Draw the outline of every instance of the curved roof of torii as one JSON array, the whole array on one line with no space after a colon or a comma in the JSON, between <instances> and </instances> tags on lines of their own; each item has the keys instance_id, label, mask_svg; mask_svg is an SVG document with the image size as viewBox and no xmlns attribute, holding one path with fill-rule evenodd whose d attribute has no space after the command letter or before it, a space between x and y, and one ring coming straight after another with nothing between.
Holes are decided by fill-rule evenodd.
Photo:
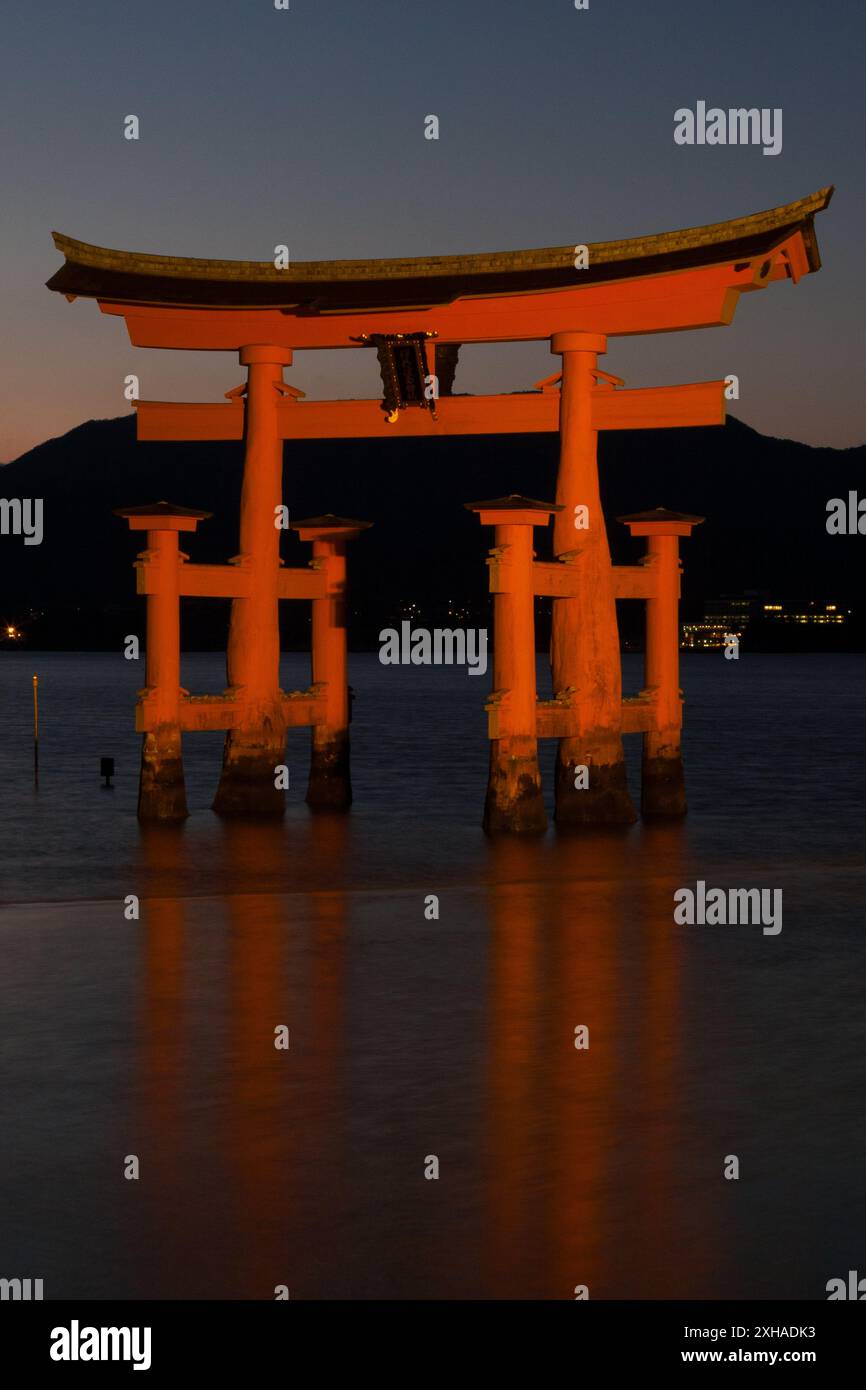
<instances>
[{"instance_id":1,"label":"curved roof of torii","mask_svg":"<svg viewBox=\"0 0 866 1390\"><path fill-rule=\"evenodd\" d=\"M280 271L273 263L174 257L114 250L94 246L55 232L54 243L67 259L46 285L70 297L85 296L117 304L237 309L272 308L302 314L335 313L449 303L462 297L533 293L580 286L642 277L760 256L800 231L809 272L821 268L813 223L815 213L827 207L833 192L832 186L784 206L716 224L636 238L588 244L588 267L575 271L573 245L530 250L435 257L297 262Z\"/></svg>"}]
</instances>

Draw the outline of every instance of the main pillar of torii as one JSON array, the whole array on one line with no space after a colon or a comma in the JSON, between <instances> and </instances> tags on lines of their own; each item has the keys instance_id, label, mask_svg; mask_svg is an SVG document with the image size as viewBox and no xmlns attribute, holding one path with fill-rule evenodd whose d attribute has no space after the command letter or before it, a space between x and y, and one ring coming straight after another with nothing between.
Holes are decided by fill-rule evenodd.
<instances>
[{"instance_id":1,"label":"main pillar of torii","mask_svg":"<svg viewBox=\"0 0 866 1390\"><path fill-rule=\"evenodd\" d=\"M282 488L282 442L278 425L278 404L286 391L282 369L292 361L292 350L270 345L251 345L240 349L240 362L247 367L244 468L240 506L239 553L234 562L249 575L247 594L232 600L227 656L228 691L243 708L242 720L226 733L222 773L212 808L220 815L283 815L284 799L276 784L275 769L283 763L285 743L280 684L279 585Z\"/></svg>"},{"instance_id":2,"label":"main pillar of torii","mask_svg":"<svg viewBox=\"0 0 866 1390\"><path fill-rule=\"evenodd\" d=\"M560 415L560 453L554 521L554 552L557 559L579 552L580 587L575 595L552 605L551 660L554 699L567 693L579 715L580 733L558 740L555 778L556 820L562 825L631 823L637 818L627 786L621 730L621 669L614 580L599 487L596 428L593 411L598 355L606 350L606 336L581 332L559 332L552 336L551 351L562 356ZM576 768L588 768L588 787L577 790Z\"/></svg>"}]
</instances>

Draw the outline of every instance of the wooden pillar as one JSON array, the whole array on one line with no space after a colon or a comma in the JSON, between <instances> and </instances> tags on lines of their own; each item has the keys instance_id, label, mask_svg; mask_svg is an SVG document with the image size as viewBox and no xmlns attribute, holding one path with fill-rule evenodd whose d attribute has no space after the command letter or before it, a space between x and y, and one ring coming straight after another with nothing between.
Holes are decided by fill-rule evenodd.
<instances>
[{"instance_id":1,"label":"wooden pillar","mask_svg":"<svg viewBox=\"0 0 866 1390\"><path fill-rule=\"evenodd\" d=\"M325 714L324 722L313 725L311 733L311 760L306 801L313 811L346 811L352 802L349 725L351 718L347 662L346 585L347 564L346 553L347 542L372 523L330 516L305 519L293 526L302 540L312 542L313 565L325 576L324 595L312 600L312 632L311 659L313 683L321 688Z\"/></svg>"},{"instance_id":2,"label":"wooden pillar","mask_svg":"<svg viewBox=\"0 0 866 1390\"><path fill-rule=\"evenodd\" d=\"M552 336L551 351L562 356L560 411L560 456L556 500L563 508L554 519L554 554L560 557L576 553L581 585L578 596L553 600L551 659L554 696L568 692L578 718L579 734L558 741L555 786L556 820L561 827L627 824L637 819L627 786L621 731L621 665L612 569L600 495L597 462L597 432L592 423L592 399L598 355L607 349L604 335L561 331ZM575 774L580 765L588 768L588 787Z\"/></svg>"},{"instance_id":3,"label":"wooden pillar","mask_svg":"<svg viewBox=\"0 0 866 1390\"><path fill-rule=\"evenodd\" d=\"M479 514L482 525L495 526L495 542L488 560L491 592L494 596L493 691L489 705L490 761L483 827L488 834L505 833L542 834L547 824L537 752L536 711L536 666L533 568L533 526L547 523L554 507L516 495L487 502L467 504L468 509Z\"/></svg>"},{"instance_id":4,"label":"wooden pillar","mask_svg":"<svg viewBox=\"0 0 866 1390\"><path fill-rule=\"evenodd\" d=\"M282 444L277 417L284 366L292 361L292 351L281 347L254 345L240 349L240 362L248 368L245 422L245 457L240 509L240 553L235 562L247 569L250 577L249 595L233 599L227 653L228 690L238 705L238 720L226 735L221 778L213 805L215 812L225 816L281 816L285 810L284 793L275 787L275 769L284 760L285 730L279 682L280 647L278 609L279 540L276 512L282 501Z\"/></svg>"},{"instance_id":5,"label":"wooden pillar","mask_svg":"<svg viewBox=\"0 0 866 1390\"><path fill-rule=\"evenodd\" d=\"M141 821L177 822L188 817L182 756L180 717L180 642L179 579L182 560L178 542L178 531L194 531L199 520L211 515L161 502L153 505L119 510L115 513L127 519L131 530L147 530L147 550L137 558L138 591L147 595L145 688L139 696L138 725L144 731L139 787L138 816Z\"/></svg>"},{"instance_id":6,"label":"wooden pillar","mask_svg":"<svg viewBox=\"0 0 866 1390\"><path fill-rule=\"evenodd\" d=\"M645 689L653 698L653 727L643 734L641 812L648 819L680 818L686 814L687 806L681 749L682 697L679 681L679 609L680 583L679 536L688 536L702 518L660 509L620 518L633 534L647 537L647 563L653 573L653 591L646 604Z\"/></svg>"}]
</instances>

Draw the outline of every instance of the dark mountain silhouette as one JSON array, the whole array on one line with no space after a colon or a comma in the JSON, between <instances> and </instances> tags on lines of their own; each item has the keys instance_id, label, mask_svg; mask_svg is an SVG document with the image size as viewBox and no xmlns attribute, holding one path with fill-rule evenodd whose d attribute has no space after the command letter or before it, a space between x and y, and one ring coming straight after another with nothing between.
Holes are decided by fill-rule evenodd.
<instances>
[{"instance_id":1,"label":"dark mountain silhouette","mask_svg":"<svg viewBox=\"0 0 866 1390\"><path fill-rule=\"evenodd\" d=\"M632 562L643 550L614 519L619 514L662 505L706 516L707 521L684 546L684 614L699 617L705 598L756 589L778 598L830 598L855 610L849 639L861 647L866 539L826 534L826 502L853 489L866 494L866 446L838 451L767 437L731 418L724 427L602 433L599 440L602 490L614 559ZM0 537L0 619L21 622L31 646L97 647L114 644L143 623L131 564L144 539L130 534L112 508L163 499L212 511L215 516L182 542L193 560L223 562L236 553L242 445L234 443L136 443L134 415L87 423L39 446L0 470L1 496L44 498L44 542L27 548L20 537ZM351 545L350 558L352 630L355 645L376 645L378 630L410 613L428 626L444 623L452 606L471 624L485 620L488 609L484 558L491 538L462 504L515 491L552 500L558 445L556 435L297 443L285 447L284 496L294 520L328 511L372 520L375 527ZM184 606L184 645L212 647L224 642L227 602L186 599ZM283 604L284 639L288 645L306 642L309 605ZM310 551L292 533L282 539L285 563L304 564ZM628 604L623 629L637 632L638 616ZM539 555L547 556L550 538L538 532Z\"/></svg>"}]
</instances>

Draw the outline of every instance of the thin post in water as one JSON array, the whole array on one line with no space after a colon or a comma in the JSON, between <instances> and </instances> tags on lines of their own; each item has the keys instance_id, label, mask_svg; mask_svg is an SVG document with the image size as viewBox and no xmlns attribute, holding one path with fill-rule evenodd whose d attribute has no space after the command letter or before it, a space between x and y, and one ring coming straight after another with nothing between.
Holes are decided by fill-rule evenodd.
<instances>
[{"instance_id":1,"label":"thin post in water","mask_svg":"<svg viewBox=\"0 0 866 1390\"><path fill-rule=\"evenodd\" d=\"M38 675L34 674L32 678L33 692L34 739L34 784L38 786L39 767L38 760L38 744L39 732L38 709Z\"/></svg>"}]
</instances>

